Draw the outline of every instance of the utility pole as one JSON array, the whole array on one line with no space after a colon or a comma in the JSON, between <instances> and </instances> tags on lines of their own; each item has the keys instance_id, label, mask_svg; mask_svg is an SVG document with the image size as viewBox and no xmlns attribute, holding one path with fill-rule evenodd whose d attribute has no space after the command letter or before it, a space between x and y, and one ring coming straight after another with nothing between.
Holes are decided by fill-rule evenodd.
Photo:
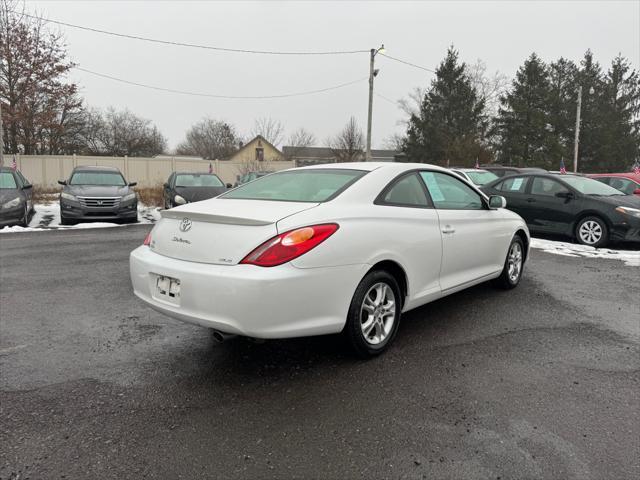
<instances>
[{"instance_id":1,"label":"utility pole","mask_svg":"<svg viewBox=\"0 0 640 480\"><path fill-rule=\"evenodd\" d=\"M374 79L379 71L374 68L375 56L379 53L385 53L384 45L383 43L379 49L370 49L370 63L369 86L368 111L367 131L366 144L365 161L371 161L371 146L372 124L373 91L374 85Z\"/></svg>"},{"instance_id":2,"label":"utility pole","mask_svg":"<svg viewBox=\"0 0 640 480\"><path fill-rule=\"evenodd\" d=\"M578 158L579 140L579 136L581 117L582 90L582 86L578 86L578 97L577 102L576 121L575 131L574 148L574 154L573 171L577 174L578 168Z\"/></svg>"}]
</instances>

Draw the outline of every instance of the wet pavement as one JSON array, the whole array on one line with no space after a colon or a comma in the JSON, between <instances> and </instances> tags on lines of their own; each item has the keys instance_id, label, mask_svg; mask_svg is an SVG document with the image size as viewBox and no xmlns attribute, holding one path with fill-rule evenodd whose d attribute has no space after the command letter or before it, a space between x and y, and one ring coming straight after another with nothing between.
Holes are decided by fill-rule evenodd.
<instances>
[{"instance_id":1,"label":"wet pavement","mask_svg":"<svg viewBox=\"0 0 640 480\"><path fill-rule=\"evenodd\" d=\"M521 285L508 293L483 284L406 314L393 347L382 357L363 362L351 356L336 336L255 343L240 339L217 345L208 330L174 321L142 305L132 294L128 277L128 254L146 235L149 225L110 229L4 234L0 238L0 478L368 478L520 479L525 478L625 479L640 478L640 270L615 260L563 257L534 250Z\"/></svg>"}]
</instances>

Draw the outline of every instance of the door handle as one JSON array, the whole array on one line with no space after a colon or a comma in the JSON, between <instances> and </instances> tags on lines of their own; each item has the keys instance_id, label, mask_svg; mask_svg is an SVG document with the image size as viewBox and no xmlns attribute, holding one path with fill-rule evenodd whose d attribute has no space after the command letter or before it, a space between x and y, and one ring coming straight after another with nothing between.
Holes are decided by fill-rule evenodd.
<instances>
[{"instance_id":1,"label":"door handle","mask_svg":"<svg viewBox=\"0 0 640 480\"><path fill-rule=\"evenodd\" d=\"M533 198L530 197L525 200L529 203L531 203L535 202L537 201Z\"/></svg>"},{"instance_id":2,"label":"door handle","mask_svg":"<svg viewBox=\"0 0 640 480\"><path fill-rule=\"evenodd\" d=\"M445 234L451 234L455 233L455 229L450 226L451 225L447 225L442 229L442 233Z\"/></svg>"}]
</instances>

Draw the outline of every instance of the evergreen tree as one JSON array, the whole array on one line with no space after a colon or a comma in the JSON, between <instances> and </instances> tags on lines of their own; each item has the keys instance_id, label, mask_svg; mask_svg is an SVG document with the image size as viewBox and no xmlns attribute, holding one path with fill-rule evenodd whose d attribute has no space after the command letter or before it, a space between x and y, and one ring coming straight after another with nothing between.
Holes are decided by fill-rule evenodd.
<instances>
[{"instance_id":1,"label":"evergreen tree","mask_svg":"<svg viewBox=\"0 0 640 480\"><path fill-rule=\"evenodd\" d=\"M629 61L619 55L613 61L603 81L603 92L601 96L600 108L602 123L599 127L600 131L598 136L600 141L597 150L597 158L587 167L592 167L593 171L629 171L636 160L640 160L640 76L636 70L632 70Z\"/></svg>"},{"instance_id":2,"label":"evergreen tree","mask_svg":"<svg viewBox=\"0 0 640 480\"><path fill-rule=\"evenodd\" d=\"M557 169L561 159L567 162L573 157L573 141L574 137L577 94L576 80L578 69L574 62L561 58L549 65L549 96L547 105L548 121L550 126L549 151L549 162L557 166L552 169Z\"/></svg>"},{"instance_id":3,"label":"evergreen tree","mask_svg":"<svg viewBox=\"0 0 640 480\"><path fill-rule=\"evenodd\" d=\"M446 165L463 165L472 166L476 158L482 154L484 149L482 142L486 125L484 114L484 100L480 98L467 75L465 63L459 63L458 52L451 46L436 72L436 77L425 95L418 113L410 116L404 150L410 161L422 162Z\"/></svg>"},{"instance_id":4,"label":"evergreen tree","mask_svg":"<svg viewBox=\"0 0 640 480\"><path fill-rule=\"evenodd\" d=\"M548 69L544 62L533 52L519 69L512 83L511 91L501 98L501 105L496 123L496 133L499 138L500 161L505 164L521 166L537 166L552 169L551 155L553 142L552 128L549 122L549 101L551 94L550 77Z\"/></svg>"}]
</instances>

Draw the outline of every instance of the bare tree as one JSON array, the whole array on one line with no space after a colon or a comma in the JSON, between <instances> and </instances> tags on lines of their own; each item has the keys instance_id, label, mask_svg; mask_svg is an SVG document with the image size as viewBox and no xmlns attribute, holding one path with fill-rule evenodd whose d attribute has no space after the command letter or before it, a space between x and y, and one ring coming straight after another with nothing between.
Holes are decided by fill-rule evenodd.
<instances>
[{"instance_id":1,"label":"bare tree","mask_svg":"<svg viewBox=\"0 0 640 480\"><path fill-rule=\"evenodd\" d=\"M22 152L27 154L48 153L58 153L65 148L65 129L70 118L80 112L82 103L77 96L77 85L67 82L65 77L74 64L68 60L63 37L61 33L46 30L44 19L24 15L24 3L13 0L0 0L0 100L3 104L3 120L9 152Z\"/></svg>"},{"instance_id":2,"label":"bare tree","mask_svg":"<svg viewBox=\"0 0 640 480\"><path fill-rule=\"evenodd\" d=\"M301 127L289 135L286 155L289 160L297 157L301 150L307 147L315 145L317 142L316 138L314 134Z\"/></svg>"},{"instance_id":3,"label":"bare tree","mask_svg":"<svg viewBox=\"0 0 640 480\"><path fill-rule=\"evenodd\" d=\"M403 98L398 101L398 106L405 115L406 117L397 123L407 125L412 115L419 116L421 105L429 88L425 87L415 87L407 96L406 98Z\"/></svg>"},{"instance_id":4,"label":"bare tree","mask_svg":"<svg viewBox=\"0 0 640 480\"><path fill-rule=\"evenodd\" d=\"M397 152L402 152L405 140L405 136L399 133L394 133L385 138L384 143L384 147L388 149L393 150Z\"/></svg>"},{"instance_id":5,"label":"bare tree","mask_svg":"<svg viewBox=\"0 0 640 480\"><path fill-rule=\"evenodd\" d=\"M337 162L361 161L364 157L364 135L355 118L352 116L342 130L336 135L328 139L328 145L336 159Z\"/></svg>"},{"instance_id":6,"label":"bare tree","mask_svg":"<svg viewBox=\"0 0 640 480\"><path fill-rule=\"evenodd\" d=\"M488 116L492 118L497 116L500 103L500 97L508 90L510 83L509 78L503 73L496 71L492 74L488 74L486 63L479 58L474 65L467 65L467 75L475 88L479 97L485 100L485 111Z\"/></svg>"},{"instance_id":7,"label":"bare tree","mask_svg":"<svg viewBox=\"0 0 640 480\"><path fill-rule=\"evenodd\" d=\"M105 111L90 110L85 118L86 124L83 137L86 151L91 154L96 155L123 156L152 156L163 152L166 148L167 142L165 138L151 121L140 117L127 110L116 111L112 106Z\"/></svg>"},{"instance_id":8,"label":"bare tree","mask_svg":"<svg viewBox=\"0 0 640 480\"><path fill-rule=\"evenodd\" d=\"M229 157L238 150L240 139L234 126L222 121L209 118L205 118L192 126L187 133L184 141L177 146L176 151L177 154L186 155L197 155L209 160L220 159L225 159Z\"/></svg>"},{"instance_id":9,"label":"bare tree","mask_svg":"<svg viewBox=\"0 0 640 480\"><path fill-rule=\"evenodd\" d=\"M250 132L251 138L260 135L273 145L277 147L282 144L284 137L284 125L279 120L275 120L270 117L260 117L254 120L254 124Z\"/></svg>"}]
</instances>

